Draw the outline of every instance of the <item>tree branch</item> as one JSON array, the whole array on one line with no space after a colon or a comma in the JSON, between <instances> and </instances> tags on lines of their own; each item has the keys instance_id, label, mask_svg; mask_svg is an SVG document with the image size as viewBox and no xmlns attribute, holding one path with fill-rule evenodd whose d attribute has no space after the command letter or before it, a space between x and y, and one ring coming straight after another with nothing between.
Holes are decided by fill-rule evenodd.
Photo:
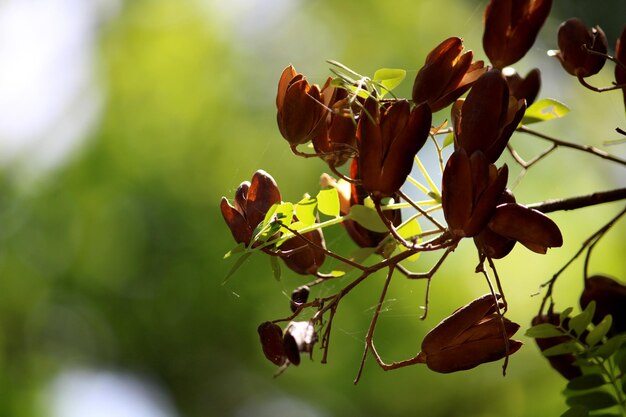
<instances>
[{"instance_id":1,"label":"tree branch","mask_svg":"<svg viewBox=\"0 0 626 417\"><path fill-rule=\"evenodd\" d=\"M548 200L541 202L528 205L528 207L539 211L543 213L548 213L558 211L562 211L573 210L596 205L626 199L626 188L617 189L601 192L597 192L589 195L560 199Z\"/></svg>"}]
</instances>

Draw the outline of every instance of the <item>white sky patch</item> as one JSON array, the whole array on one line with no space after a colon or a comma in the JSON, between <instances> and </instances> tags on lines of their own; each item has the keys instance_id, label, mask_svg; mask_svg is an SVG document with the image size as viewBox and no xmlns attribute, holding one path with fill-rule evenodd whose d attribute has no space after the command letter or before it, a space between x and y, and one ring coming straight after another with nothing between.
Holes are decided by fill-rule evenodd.
<instances>
[{"instance_id":1,"label":"white sky patch","mask_svg":"<svg viewBox=\"0 0 626 417\"><path fill-rule=\"evenodd\" d=\"M107 13L111 14L121 4L115 0L7 0L0 4L0 164L5 165L19 161L38 171L58 165L85 137L98 118L102 104L102 95L94 81L94 49L97 36L98 24Z\"/></svg>"},{"instance_id":2,"label":"white sky patch","mask_svg":"<svg viewBox=\"0 0 626 417\"><path fill-rule=\"evenodd\" d=\"M48 394L46 407L49 411L49 417L177 417L175 411L164 393L132 375L105 371L70 370L61 373L52 382Z\"/></svg>"}]
</instances>

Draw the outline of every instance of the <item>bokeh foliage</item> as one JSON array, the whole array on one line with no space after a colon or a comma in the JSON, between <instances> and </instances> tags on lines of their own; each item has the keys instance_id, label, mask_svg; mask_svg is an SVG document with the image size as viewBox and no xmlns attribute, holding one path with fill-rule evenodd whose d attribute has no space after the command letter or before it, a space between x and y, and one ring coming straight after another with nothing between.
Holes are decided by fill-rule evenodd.
<instances>
[{"instance_id":1,"label":"bokeh foliage","mask_svg":"<svg viewBox=\"0 0 626 417\"><path fill-rule=\"evenodd\" d=\"M303 192L317 193L317 178L324 169L322 162L293 158L276 128L274 101L276 82L283 67L289 63L318 83L328 74L325 59L337 59L366 74L382 66L408 69L408 76L398 93L407 97L412 79L428 51L446 36L461 35L480 58L483 2L439 1L306 1L289 3L288 14L263 15L263 5L252 2L253 10L231 16L210 2L141 0L127 2L119 16L102 29L99 76L107 97L102 120L90 139L65 166L26 185L15 180L15 172L3 172L0 199L0 416L46 416L46 404L39 399L48 381L61 369L76 367L115 369L136 373L158 385L171 396L181 416L242 415L244 407L261 412L271 402L288 398L317 410L320 415L400 416L421 413L432 416L522 416L555 415L565 409L558 391L563 384L530 342L512 360L505 379L497 363L455 375L439 375L414 367L385 374L369 361L359 386L351 385L383 276L373 277L338 310L328 365L307 362L274 380L272 366L263 358L255 329L260 322L287 314L289 291L305 280L288 272L276 283L266 258L253 257L225 287L220 284L231 264L221 258L234 244L217 206L222 194L231 197L237 185L260 167L273 174L286 198L296 202ZM379 349L391 360L415 354L422 335L448 313L488 289L480 277L472 272L476 259L469 245L462 245L433 282L430 319L420 323L423 282L394 281L377 335ZM554 29L561 18L556 14L524 65L538 65L551 77L541 95L563 100L573 108L571 117L545 127L549 133L601 147L624 115L618 94L601 96L584 91L560 73L559 65L545 57L545 50L555 47ZM598 228L615 210L611 205L552 216L564 232L565 246L542 257L516 250L514 259L502 262L501 270L513 320L528 324L540 301L530 296L577 248L583 238ZM533 169L515 193L521 202L532 202L623 186L624 173L589 156L565 150ZM592 268L625 279L626 265L621 248L626 229L623 224L600 244ZM578 268L558 283L563 306L574 304L583 280ZM526 136L514 137L514 144L529 155L543 147ZM348 250L354 247L339 230L327 236L328 244ZM424 255L414 268L423 270ZM624 149L610 149L623 156Z\"/></svg>"}]
</instances>

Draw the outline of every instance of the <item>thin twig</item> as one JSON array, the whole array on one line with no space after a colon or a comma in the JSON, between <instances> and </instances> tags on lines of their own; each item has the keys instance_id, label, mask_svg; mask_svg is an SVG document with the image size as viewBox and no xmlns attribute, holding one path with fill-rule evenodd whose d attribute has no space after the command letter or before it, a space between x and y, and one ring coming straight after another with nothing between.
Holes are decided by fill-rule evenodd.
<instances>
[{"instance_id":1,"label":"thin twig","mask_svg":"<svg viewBox=\"0 0 626 417\"><path fill-rule=\"evenodd\" d=\"M610 160L626 166L626 160L624 160L615 156L611 155L604 151L589 145L580 145L575 143L564 141L531 129L523 125L517 127L517 131L528 134L550 141L556 145L574 149L589 153L604 159Z\"/></svg>"},{"instance_id":2,"label":"thin twig","mask_svg":"<svg viewBox=\"0 0 626 417\"><path fill-rule=\"evenodd\" d=\"M394 266L390 266L380 297L373 316L367 333L365 339L365 347L359 368L354 383L356 385L360 379L365 363L368 352L371 346L372 341L374 332L379 315L393 274Z\"/></svg>"},{"instance_id":3,"label":"thin twig","mask_svg":"<svg viewBox=\"0 0 626 417\"><path fill-rule=\"evenodd\" d=\"M527 207L537 210L543 213L548 213L558 211L574 210L595 205L626 199L626 188L616 189L602 192L598 192L584 196L580 196L562 199L555 199L527 205Z\"/></svg>"},{"instance_id":4,"label":"thin twig","mask_svg":"<svg viewBox=\"0 0 626 417\"><path fill-rule=\"evenodd\" d=\"M428 213L428 212L423 209L413 202L413 200L408 197L403 191L399 190L398 193L402 198L421 214L434 224L437 228L441 231L445 230L445 227L439 222L431 216Z\"/></svg>"},{"instance_id":5,"label":"thin twig","mask_svg":"<svg viewBox=\"0 0 626 417\"><path fill-rule=\"evenodd\" d=\"M548 287L547 290L542 301L538 314L539 315L544 311L545 305L548 299L551 299L554 286L559 276L582 254L589 245L593 244L603 237L606 232L626 213L626 206L621 212L614 217L586 240L583 243L581 247L568 262L553 275L551 279L541 284L540 288ZM551 301L550 308L551 309L553 303Z\"/></svg>"}]
</instances>

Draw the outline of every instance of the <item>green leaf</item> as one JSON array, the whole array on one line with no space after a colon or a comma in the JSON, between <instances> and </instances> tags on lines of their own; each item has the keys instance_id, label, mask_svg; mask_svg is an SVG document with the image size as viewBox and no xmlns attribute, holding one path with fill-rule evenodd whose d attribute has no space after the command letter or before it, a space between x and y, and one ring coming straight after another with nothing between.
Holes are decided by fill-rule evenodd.
<instances>
[{"instance_id":1,"label":"green leaf","mask_svg":"<svg viewBox=\"0 0 626 417\"><path fill-rule=\"evenodd\" d=\"M568 324L568 328L573 331L579 336L585 331L591 322L595 311L595 301L591 301L587 306L583 312L571 318Z\"/></svg>"},{"instance_id":2,"label":"green leaf","mask_svg":"<svg viewBox=\"0 0 626 417\"><path fill-rule=\"evenodd\" d=\"M572 390L585 390L595 388L604 385L606 382L601 374L587 374L573 379L569 381L567 385L567 389Z\"/></svg>"},{"instance_id":3,"label":"green leaf","mask_svg":"<svg viewBox=\"0 0 626 417\"><path fill-rule=\"evenodd\" d=\"M391 91L395 88L403 81L406 76L406 71L402 69L397 69L383 68L376 71L372 80L383 87L380 96L381 98L386 94Z\"/></svg>"},{"instance_id":4,"label":"green leaf","mask_svg":"<svg viewBox=\"0 0 626 417\"><path fill-rule=\"evenodd\" d=\"M577 353L580 351L580 347L576 341L572 340L549 348L543 351L542 354L547 357L552 356L571 353Z\"/></svg>"},{"instance_id":5,"label":"green leaf","mask_svg":"<svg viewBox=\"0 0 626 417\"><path fill-rule=\"evenodd\" d=\"M335 278L338 278L343 276L347 273L345 271L339 270L333 270L328 274Z\"/></svg>"},{"instance_id":6,"label":"green leaf","mask_svg":"<svg viewBox=\"0 0 626 417\"><path fill-rule=\"evenodd\" d=\"M596 347L593 352L594 355L602 358L607 359L615 353L621 346L624 343L626 335L621 334L611 338L603 344Z\"/></svg>"},{"instance_id":7,"label":"green leaf","mask_svg":"<svg viewBox=\"0 0 626 417\"><path fill-rule=\"evenodd\" d=\"M319 191L318 195L317 193L318 208L320 212L327 215L331 217L338 217L340 214L340 204L337 189L333 187L330 187Z\"/></svg>"},{"instance_id":8,"label":"green leaf","mask_svg":"<svg viewBox=\"0 0 626 417\"><path fill-rule=\"evenodd\" d=\"M237 259L225 277L222 282L222 285L226 284L226 283L230 278L245 262L254 252L246 252Z\"/></svg>"},{"instance_id":9,"label":"green leaf","mask_svg":"<svg viewBox=\"0 0 626 417\"><path fill-rule=\"evenodd\" d=\"M422 233L421 227L417 219L413 218L408 220L399 226L397 230L400 236L408 240ZM406 259L406 260L410 262L416 262L419 258L421 252L417 252ZM398 246L400 253L409 250L404 245L400 244Z\"/></svg>"},{"instance_id":10,"label":"green leaf","mask_svg":"<svg viewBox=\"0 0 626 417\"><path fill-rule=\"evenodd\" d=\"M593 360L586 358L578 357L571 363L574 365L580 368L587 367L591 367L596 366L596 364Z\"/></svg>"},{"instance_id":11,"label":"green leaf","mask_svg":"<svg viewBox=\"0 0 626 417\"><path fill-rule=\"evenodd\" d=\"M568 307L560 313L559 318L559 323L562 327L565 319L569 317L569 316L573 310L573 307Z\"/></svg>"},{"instance_id":12,"label":"green leaf","mask_svg":"<svg viewBox=\"0 0 626 417\"><path fill-rule=\"evenodd\" d=\"M620 348L615 355L614 359L615 363L623 374L626 374L626 348Z\"/></svg>"},{"instance_id":13,"label":"green leaf","mask_svg":"<svg viewBox=\"0 0 626 417\"><path fill-rule=\"evenodd\" d=\"M238 253L240 253L246 250L246 245L243 243L239 243L236 247L227 252L223 257L223 259L226 259Z\"/></svg>"},{"instance_id":14,"label":"green leaf","mask_svg":"<svg viewBox=\"0 0 626 417\"><path fill-rule=\"evenodd\" d=\"M579 405L585 407L590 410L596 410L611 407L617 404L616 399L609 393L605 391L598 391L590 393L568 397L565 402L570 406Z\"/></svg>"},{"instance_id":15,"label":"green leaf","mask_svg":"<svg viewBox=\"0 0 626 417\"><path fill-rule=\"evenodd\" d=\"M270 262L274 277L277 281L280 281L281 277L281 269L280 264L277 257L273 256L270 256Z\"/></svg>"},{"instance_id":16,"label":"green leaf","mask_svg":"<svg viewBox=\"0 0 626 417\"><path fill-rule=\"evenodd\" d=\"M352 205L349 215L349 218L355 221L367 229L376 232L386 232L389 230L378 214L374 209L366 207L363 205Z\"/></svg>"},{"instance_id":17,"label":"green leaf","mask_svg":"<svg viewBox=\"0 0 626 417\"><path fill-rule=\"evenodd\" d=\"M285 202L281 203L274 204L266 214L263 224L266 225L277 221L284 225L289 226L293 220L294 209L294 205L290 202Z\"/></svg>"},{"instance_id":18,"label":"green leaf","mask_svg":"<svg viewBox=\"0 0 626 417\"><path fill-rule=\"evenodd\" d=\"M452 132L445 137L442 147L442 149L454 143L454 133Z\"/></svg>"},{"instance_id":19,"label":"green leaf","mask_svg":"<svg viewBox=\"0 0 626 417\"><path fill-rule=\"evenodd\" d=\"M525 125L541 122L563 117L569 112L569 108L564 104L558 101L547 98L536 102L527 108L521 123Z\"/></svg>"},{"instance_id":20,"label":"green leaf","mask_svg":"<svg viewBox=\"0 0 626 417\"><path fill-rule=\"evenodd\" d=\"M606 335L610 329L612 324L612 316L609 314L604 317L601 322L590 331L585 340L588 345L593 346L600 342Z\"/></svg>"},{"instance_id":21,"label":"green leaf","mask_svg":"<svg viewBox=\"0 0 626 417\"><path fill-rule=\"evenodd\" d=\"M553 325L549 323L543 323L534 326L528 329L525 334L527 337L536 338L546 338L560 336L564 335L563 331L558 328L558 327Z\"/></svg>"},{"instance_id":22,"label":"green leaf","mask_svg":"<svg viewBox=\"0 0 626 417\"><path fill-rule=\"evenodd\" d=\"M297 217L299 221L308 226L313 225L316 221L315 211L317 207L318 201L316 198L313 198L308 195L304 195L306 196L296 204L294 208Z\"/></svg>"},{"instance_id":23,"label":"green leaf","mask_svg":"<svg viewBox=\"0 0 626 417\"><path fill-rule=\"evenodd\" d=\"M588 417L589 415L589 411L586 407L579 405L574 405L561 415L561 417Z\"/></svg>"}]
</instances>

